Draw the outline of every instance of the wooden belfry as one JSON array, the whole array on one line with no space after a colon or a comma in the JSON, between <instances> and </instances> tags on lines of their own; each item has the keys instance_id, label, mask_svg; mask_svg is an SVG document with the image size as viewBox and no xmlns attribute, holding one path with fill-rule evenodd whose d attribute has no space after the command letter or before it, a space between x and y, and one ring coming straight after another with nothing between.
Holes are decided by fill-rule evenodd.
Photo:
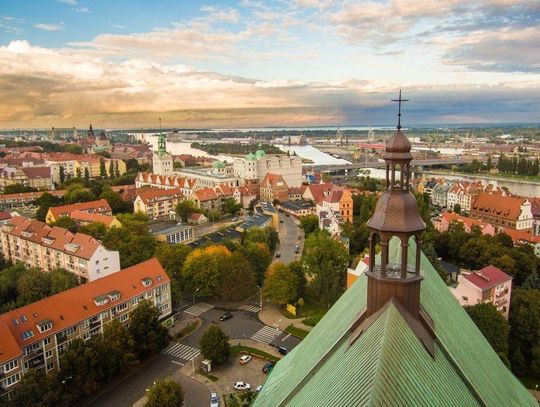
<instances>
[{"instance_id":1,"label":"wooden belfry","mask_svg":"<svg viewBox=\"0 0 540 407\"><path fill-rule=\"evenodd\" d=\"M399 102L397 132L387 141L384 158L386 162L386 189L378 200L374 214L367 223L370 234L370 258L369 271L365 273L368 277L367 317L378 311L389 299L394 298L415 318L419 318L420 306L420 285L422 278L420 274L420 256L421 250L420 235L426 226L420 216L415 198L409 191L411 154L411 144L407 138L401 131L401 103L407 100L401 98L401 90L398 99L393 101ZM398 262L389 262L389 241L396 236L400 241ZM414 237L416 244L415 260L413 266L409 266L408 251L410 237ZM378 243L381 248L381 259L380 264L375 265L376 249Z\"/></svg>"}]
</instances>

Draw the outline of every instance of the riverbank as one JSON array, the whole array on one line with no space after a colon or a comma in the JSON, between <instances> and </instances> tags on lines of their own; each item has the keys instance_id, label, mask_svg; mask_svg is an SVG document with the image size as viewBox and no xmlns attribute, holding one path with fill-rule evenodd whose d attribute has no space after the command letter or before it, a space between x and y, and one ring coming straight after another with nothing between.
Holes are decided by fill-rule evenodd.
<instances>
[{"instance_id":1,"label":"riverbank","mask_svg":"<svg viewBox=\"0 0 540 407\"><path fill-rule=\"evenodd\" d=\"M511 182L515 183L535 185L536 186L540 186L540 177L536 177L539 181L534 181L531 179L520 179L519 176L514 176L517 178L501 176L497 176L482 174L468 174L459 172L449 171L436 171L432 170L430 171L422 171L422 174L428 175L447 176L457 177L469 179L479 179L491 181Z\"/></svg>"}]
</instances>

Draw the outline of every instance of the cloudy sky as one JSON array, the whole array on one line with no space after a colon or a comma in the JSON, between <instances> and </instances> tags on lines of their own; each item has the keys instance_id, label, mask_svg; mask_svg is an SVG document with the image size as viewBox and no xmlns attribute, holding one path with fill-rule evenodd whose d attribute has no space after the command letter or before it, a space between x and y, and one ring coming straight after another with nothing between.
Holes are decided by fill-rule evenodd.
<instances>
[{"instance_id":1,"label":"cloudy sky","mask_svg":"<svg viewBox=\"0 0 540 407\"><path fill-rule=\"evenodd\" d=\"M409 124L438 123L540 122L540 0L399 0L379 1L299 0L182 1L174 0L0 0L0 127L87 127L90 122L97 127L153 127L161 116L165 126L197 127L299 126L393 124L396 106L389 102L401 88L410 101L405 108L404 122Z\"/></svg>"}]
</instances>

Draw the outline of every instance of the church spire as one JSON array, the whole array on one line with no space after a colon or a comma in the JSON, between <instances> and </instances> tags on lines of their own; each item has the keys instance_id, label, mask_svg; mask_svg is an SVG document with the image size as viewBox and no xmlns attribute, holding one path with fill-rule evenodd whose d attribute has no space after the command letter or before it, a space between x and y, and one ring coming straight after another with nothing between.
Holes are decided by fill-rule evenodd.
<instances>
[{"instance_id":1,"label":"church spire","mask_svg":"<svg viewBox=\"0 0 540 407\"><path fill-rule=\"evenodd\" d=\"M160 134L158 140L158 152L161 153L166 153L166 135L163 134L161 126L161 118L159 118Z\"/></svg>"},{"instance_id":2,"label":"church spire","mask_svg":"<svg viewBox=\"0 0 540 407\"><path fill-rule=\"evenodd\" d=\"M407 138L401 131L401 102L407 101L401 98L401 91L397 100L399 104L397 131L387 142L384 158L386 162L386 189L378 200L374 214L367 223L370 234L370 258L369 271L365 273L368 277L368 295L367 316L371 315L383 306L391 297L397 299L413 316L418 317L420 308L420 283L422 279L420 272L420 234L425 228L425 224L420 216L415 198L409 191L411 154L411 144ZM397 262L391 262L389 254L389 241L396 236L401 242L400 251ZM415 237L416 247L414 266L409 266L408 255L409 242L411 237ZM379 264L375 264L376 250L378 244L381 248L381 259Z\"/></svg>"}]
</instances>

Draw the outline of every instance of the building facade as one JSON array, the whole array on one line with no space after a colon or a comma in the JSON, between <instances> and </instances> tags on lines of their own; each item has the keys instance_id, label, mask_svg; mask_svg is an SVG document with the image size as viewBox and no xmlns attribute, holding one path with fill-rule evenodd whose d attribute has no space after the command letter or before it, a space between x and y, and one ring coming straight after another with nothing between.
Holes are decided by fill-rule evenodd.
<instances>
[{"instance_id":1,"label":"building facade","mask_svg":"<svg viewBox=\"0 0 540 407\"><path fill-rule=\"evenodd\" d=\"M479 219L492 224L496 226L518 230L523 230L532 232L534 219L532 213L530 201L525 198L502 196L494 195L486 193L481 193L476 198L470 212L471 217L475 219Z\"/></svg>"},{"instance_id":2,"label":"building facade","mask_svg":"<svg viewBox=\"0 0 540 407\"><path fill-rule=\"evenodd\" d=\"M74 339L88 340L95 335L102 334L105 326L115 318L123 324L129 324L130 313L138 306L140 301L149 301L157 307L160 313L160 320L172 313L171 300L170 279L157 260L154 258L93 282L75 287L39 301L0 315L0 395L4 395L12 390L30 368L43 369L45 373L55 372L61 369L60 356Z\"/></svg>"},{"instance_id":3,"label":"building facade","mask_svg":"<svg viewBox=\"0 0 540 407\"><path fill-rule=\"evenodd\" d=\"M180 190L171 189L169 190L150 188L143 188L138 190L137 191L137 196L134 203L134 211L144 213L151 219L168 219L175 214L176 207L180 201L184 200L184 196Z\"/></svg>"},{"instance_id":4,"label":"building facade","mask_svg":"<svg viewBox=\"0 0 540 407\"><path fill-rule=\"evenodd\" d=\"M166 136L160 133L158 141L158 148L153 154L152 163L153 173L160 175L169 176L173 175L173 158L171 154L167 152L166 147Z\"/></svg>"},{"instance_id":5,"label":"building facade","mask_svg":"<svg viewBox=\"0 0 540 407\"><path fill-rule=\"evenodd\" d=\"M15 263L23 263L28 267L37 267L45 271L50 271L57 268L63 268L76 275L80 282L93 281L120 271L119 252L107 250L100 242L91 236L80 233L72 233L66 229L58 227L52 227L42 222L14 215L10 221L1 227L1 234L2 252L5 259Z\"/></svg>"},{"instance_id":6,"label":"building facade","mask_svg":"<svg viewBox=\"0 0 540 407\"><path fill-rule=\"evenodd\" d=\"M72 213L77 211L82 212L99 214L112 216L112 210L107 200L103 199L98 200L54 207L49 208L46 217L46 222L49 224L56 222L63 216L70 217Z\"/></svg>"}]
</instances>

